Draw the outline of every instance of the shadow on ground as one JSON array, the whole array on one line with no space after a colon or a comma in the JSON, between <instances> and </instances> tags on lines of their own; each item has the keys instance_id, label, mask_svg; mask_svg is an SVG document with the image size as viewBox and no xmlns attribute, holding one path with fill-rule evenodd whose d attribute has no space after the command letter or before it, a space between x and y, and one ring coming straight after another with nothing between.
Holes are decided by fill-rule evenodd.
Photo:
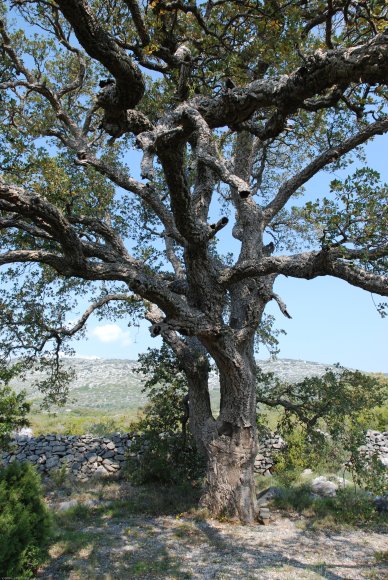
<instances>
[{"instance_id":1,"label":"shadow on ground","mask_svg":"<svg viewBox=\"0 0 388 580\"><path fill-rule=\"evenodd\" d=\"M104 497L104 503L97 499L93 505L85 505L89 492L78 493L78 499L85 503L71 506L68 510L55 511L56 533L50 551L51 559L39 574L39 578L56 579L88 579L101 578L107 580L140 578L145 579L261 579L312 579L325 578L332 580L367 578L382 580L388 578L388 568L376 563L373 555L376 541L384 542L384 538L378 534L367 534L363 532L331 533L301 529L293 522L279 515L276 522L269 526L240 526L203 519L194 510L199 492L193 489L190 496L180 488L161 488L157 486L136 488L115 485L98 490L99 495Z\"/></svg>"}]
</instances>

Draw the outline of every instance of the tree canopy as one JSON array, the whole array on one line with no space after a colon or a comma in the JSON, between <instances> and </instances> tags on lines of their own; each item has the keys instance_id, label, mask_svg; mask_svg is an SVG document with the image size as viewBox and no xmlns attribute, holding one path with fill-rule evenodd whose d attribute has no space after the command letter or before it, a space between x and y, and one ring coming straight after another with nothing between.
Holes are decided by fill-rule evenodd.
<instances>
[{"instance_id":1,"label":"tree canopy","mask_svg":"<svg viewBox=\"0 0 388 580\"><path fill-rule=\"evenodd\" d=\"M252 473L255 450L255 380L254 343L269 301L275 300L284 316L290 316L283 299L272 288L278 275L308 279L330 275L369 291L387 297L388 214L387 187L372 168L366 168L361 145L388 130L386 110L388 67L387 5L385 1L327 0L211 0L207 2L115 0L18 0L0 3L0 113L3 127L0 142L1 305L3 359L20 355L28 362L38 355L43 365L51 365L54 372L44 386L52 400L62 396L59 357L46 356L52 347L56 356L83 330L91 313L129 319L144 315L175 352L188 379L191 428L208 455L208 505L216 514L225 509L250 522L254 516ZM320 172L347 168L357 157L363 164L344 180L332 180L330 193L314 201L304 196L309 180ZM221 402L219 418L212 418L207 387L208 355L213 358L220 372ZM90 300L90 306L74 325L68 320L80 297ZM239 252L224 255L223 240L228 233L238 242Z\"/></svg>"}]
</instances>

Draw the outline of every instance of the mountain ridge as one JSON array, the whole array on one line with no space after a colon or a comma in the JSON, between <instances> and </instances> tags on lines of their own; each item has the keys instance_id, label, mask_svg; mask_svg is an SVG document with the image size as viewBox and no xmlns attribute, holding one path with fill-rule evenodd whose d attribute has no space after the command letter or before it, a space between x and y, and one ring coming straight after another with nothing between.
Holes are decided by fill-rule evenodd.
<instances>
[{"instance_id":1,"label":"mountain ridge","mask_svg":"<svg viewBox=\"0 0 388 580\"><path fill-rule=\"evenodd\" d=\"M71 357L62 359L65 369L75 369L75 378L69 383L69 400L65 407L67 411L82 408L95 409L107 411L126 408L131 409L139 409L147 403L147 395L141 391L147 377L137 371L140 363L127 359L108 359L84 357ZM264 373L272 372L283 381L290 382L297 382L308 376L316 375L321 376L328 369L333 369L334 365L325 364L309 361L290 359L260 359L256 361ZM23 380L17 378L11 381L11 386L18 392L25 389L28 398L37 406L44 399L35 382L45 377L44 373L29 372ZM212 400L216 402L219 397L219 386L217 372L211 371L209 382L209 388Z\"/></svg>"}]
</instances>

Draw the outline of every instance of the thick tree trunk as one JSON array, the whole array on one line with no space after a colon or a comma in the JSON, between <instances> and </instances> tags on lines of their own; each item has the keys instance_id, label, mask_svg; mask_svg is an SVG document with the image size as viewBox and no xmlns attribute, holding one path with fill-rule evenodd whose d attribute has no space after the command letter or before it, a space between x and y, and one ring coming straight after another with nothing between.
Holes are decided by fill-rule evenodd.
<instances>
[{"instance_id":1,"label":"thick tree trunk","mask_svg":"<svg viewBox=\"0 0 388 580\"><path fill-rule=\"evenodd\" d=\"M245 523L251 523L255 521L257 513L256 494L254 476L254 463L257 451L255 378L255 365L253 357L235 350L232 356L225 358L225 351L221 359L214 355L220 372L220 381L221 395L220 414L217 421L213 422L212 429L208 423L204 435L208 458L208 464L206 488L200 504L207 508L216 517L222 516L240 520Z\"/></svg>"},{"instance_id":2,"label":"thick tree trunk","mask_svg":"<svg viewBox=\"0 0 388 580\"><path fill-rule=\"evenodd\" d=\"M216 517L222 516L234 519L238 519L244 523L251 523L255 521L257 512L254 473L254 463L257 450L256 433L254 427L236 428L231 434L224 434L214 438L207 446L208 454L207 480L205 493L201 499L201 505L205 507Z\"/></svg>"}]
</instances>

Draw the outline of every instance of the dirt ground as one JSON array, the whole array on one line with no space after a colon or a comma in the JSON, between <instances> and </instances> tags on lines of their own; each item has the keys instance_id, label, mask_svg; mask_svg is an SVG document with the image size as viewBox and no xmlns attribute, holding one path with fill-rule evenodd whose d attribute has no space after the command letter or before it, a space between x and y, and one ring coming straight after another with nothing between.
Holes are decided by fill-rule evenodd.
<instances>
[{"instance_id":1,"label":"dirt ground","mask_svg":"<svg viewBox=\"0 0 388 580\"><path fill-rule=\"evenodd\" d=\"M121 503L115 498L113 502L91 499L90 495L83 493L68 500L51 503L57 514L57 537L50 549L51 560L39 571L38 578L54 579L100 579L108 580L141 578L146 579L224 579L297 580L326 578L331 580L348 579L388 579L388 567L386 561L388 546L388 534L355 529L325 531L310 528L308 518L272 510L273 520L267 525L241 526L187 514L154 516L134 513L134 504L127 499Z\"/></svg>"}]
</instances>

